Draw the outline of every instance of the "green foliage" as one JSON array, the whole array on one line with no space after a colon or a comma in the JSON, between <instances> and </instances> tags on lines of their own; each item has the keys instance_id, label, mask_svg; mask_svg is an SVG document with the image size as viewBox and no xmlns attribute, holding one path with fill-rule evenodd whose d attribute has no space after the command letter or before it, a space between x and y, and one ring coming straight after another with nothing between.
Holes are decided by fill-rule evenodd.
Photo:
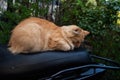
<instances>
[{"instance_id":1,"label":"green foliage","mask_svg":"<svg viewBox=\"0 0 120 80\"><path fill-rule=\"evenodd\" d=\"M18 1L14 4L13 4L11 0L9 0L8 3L8 10L4 12L1 14L0 15L0 43L6 44L8 42L11 32L12 29L22 20L28 17L33 16L45 18L46 17L45 14L47 14L48 8L47 6L47 8L43 7L42 8L38 7L38 2L34 3L30 3L29 0L23 0L22 2ZM43 2L47 4L49 4L47 3L51 0L41 0L41 2Z\"/></svg>"}]
</instances>

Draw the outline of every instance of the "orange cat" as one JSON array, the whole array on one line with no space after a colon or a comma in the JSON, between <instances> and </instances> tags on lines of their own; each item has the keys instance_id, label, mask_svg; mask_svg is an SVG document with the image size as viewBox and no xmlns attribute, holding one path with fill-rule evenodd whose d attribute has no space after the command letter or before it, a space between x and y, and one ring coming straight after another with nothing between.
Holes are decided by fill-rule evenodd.
<instances>
[{"instance_id":1,"label":"orange cat","mask_svg":"<svg viewBox=\"0 0 120 80\"><path fill-rule=\"evenodd\" d=\"M65 51L72 50L76 47L79 47L81 42L84 40L85 36L89 34L89 32L82 29L74 25L66 26L59 27L53 23L43 19L33 17L29 17L31 18L26 19L21 22L13 29L11 37L8 45L9 47L8 49L14 54L23 53L27 53L36 52L52 50L60 50Z\"/></svg>"}]
</instances>

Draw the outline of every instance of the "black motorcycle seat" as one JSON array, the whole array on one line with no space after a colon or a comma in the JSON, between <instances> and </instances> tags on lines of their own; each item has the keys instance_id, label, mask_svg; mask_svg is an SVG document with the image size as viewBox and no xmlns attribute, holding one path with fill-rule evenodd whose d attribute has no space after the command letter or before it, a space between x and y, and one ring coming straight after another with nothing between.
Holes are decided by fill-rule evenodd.
<instances>
[{"instance_id":1,"label":"black motorcycle seat","mask_svg":"<svg viewBox=\"0 0 120 80\"><path fill-rule=\"evenodd\" d=\"M42 74L47 74L47 73L59 71L63 69L72 67L77 66L78 66L90 63L91 61L87 51L85 50L87 49L80 48L70 51L65 51L67 52L61 51L54 51L42 52L26 54L20 54L14 55L10 53L7 49L7 46L1 45L0 46L0 76L9 76L7 75L11 76L18 75L35 74L37 73Z\"/></svg>"}]
</instances>

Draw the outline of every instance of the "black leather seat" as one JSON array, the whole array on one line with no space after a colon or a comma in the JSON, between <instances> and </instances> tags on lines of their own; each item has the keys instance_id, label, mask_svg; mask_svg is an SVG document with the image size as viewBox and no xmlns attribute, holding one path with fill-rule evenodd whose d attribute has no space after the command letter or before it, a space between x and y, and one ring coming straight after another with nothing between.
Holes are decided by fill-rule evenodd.
<instances>
[{"instance_id":1,"label":"black leather seat","mask_svg":"<svg viewBox=\"0 0 120 80\"><path fill-rule=\"evenodd\" d=\"M23 77L27 76L30 77L28 76L38 75L44 77L42 76L50 75L59 71L63 69L67 69L68 68L82 65L87 64L88 64L92 61L91 60L89 56L88 53L85 49L81 48L76 49L73 51L64 52L62 51L56 51L44 52L36 53L26 54L22 54L14 55L10 53L7 49L7 46L1 45L0 46L0 77L20 77L25 76Z\"/></svg>"}]
</instances>

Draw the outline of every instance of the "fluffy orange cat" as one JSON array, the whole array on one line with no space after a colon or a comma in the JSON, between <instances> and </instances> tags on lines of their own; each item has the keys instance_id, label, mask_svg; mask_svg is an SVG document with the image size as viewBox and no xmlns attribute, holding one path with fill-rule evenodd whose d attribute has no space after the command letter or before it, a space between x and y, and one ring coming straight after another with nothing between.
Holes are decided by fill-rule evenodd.
<instances>
[{"instance_id":1,"label":"fluffy orange cat","mask_svg":"<svg viewBox=\"0 0 120 80\"><path fill-rule=\"evenodd\" d=\"M11 37L8 45L9 47L8 49L14 54L22 53L26 53L37 52L43 51L56 50L60 50L65 51L72 50L76 47L79 47L82 41L84 41L85 35L86 37L89 33L89 32L82 29L75 25L64 26L60 27L49 21L42 19L34 17L31 17L26 19L21 22L13 29Z\"/></svg>"}]
</instances>

